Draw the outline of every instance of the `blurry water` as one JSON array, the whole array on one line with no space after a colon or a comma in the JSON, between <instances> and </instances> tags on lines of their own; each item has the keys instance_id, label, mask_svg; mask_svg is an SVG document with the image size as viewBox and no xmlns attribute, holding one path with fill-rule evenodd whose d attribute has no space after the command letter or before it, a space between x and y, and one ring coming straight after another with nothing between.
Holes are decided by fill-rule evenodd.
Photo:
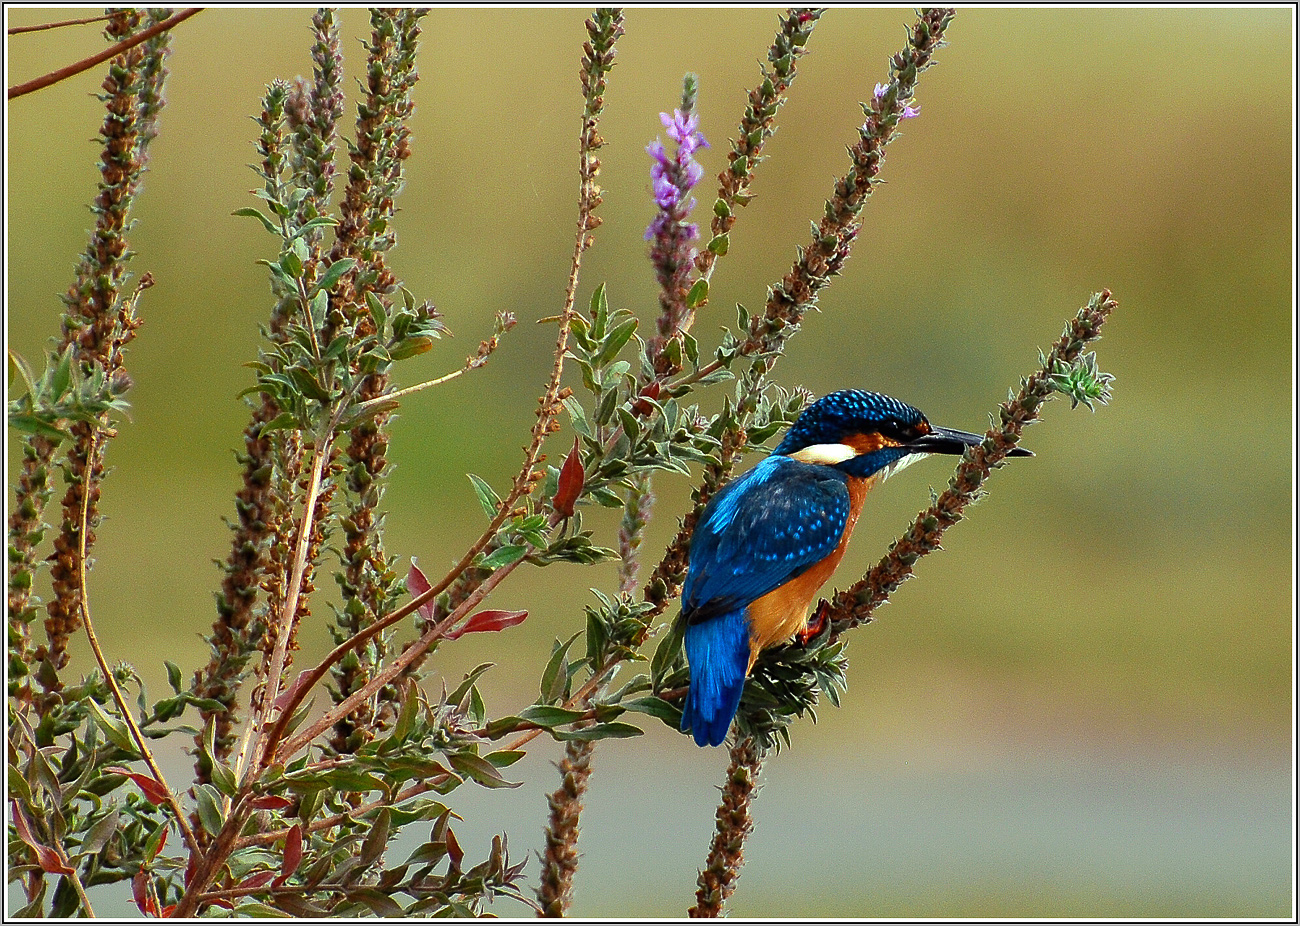
<instances>
[{"instance_id":1,"label":"blurry water","mask_svg":"<svg viewBox=\"0 0 1300 926\"><path fill-rule=\"evenodd\" d=\"M1271 769L1161 753L1023 752L997 748L958 758L877 751L849 758L802 761L797 748L768 760L754 812L756 825L731 911L739 916L1285 917L1292 911L1293 820L1291 771L1283 765ZM710 842L725 750L697 750L667 731L650 730L645 740L599 746L584 814L575 916L680 916L693 902L696 874ZM526 783L513 791L461 787L447 801L465 819L454 826L469 866L485 858L493 832L507 831L512 861L528 855L527 884L535 884L548 793L558 782L550 763L561 754L557 743L540 747L510 770L509 777ZM135 915L128 884L91 891L98 915ZM419 826L395 842L387 862L399 865L428 832ZM502 899L489 908L498 916L530 916L519 903ZM176 757L165 771L177 782L186 780L187 767Z\"/></svg>"}]
</instances>

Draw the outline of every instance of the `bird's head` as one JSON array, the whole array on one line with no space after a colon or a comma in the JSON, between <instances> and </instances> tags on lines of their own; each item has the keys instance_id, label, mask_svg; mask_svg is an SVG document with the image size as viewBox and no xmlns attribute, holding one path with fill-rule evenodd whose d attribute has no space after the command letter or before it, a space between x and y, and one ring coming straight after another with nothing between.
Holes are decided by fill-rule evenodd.
<instances>
[{"instance_id":1,"label":"bird's head","mask_svg":"<svg viewBox=\"0 0 1300 926\"><path fill-rule=\"evenodd\" d=\"M918 409L885 395L861 390L843 390L826 395L804 410L774 452L808 463L833 466L852 476L885 478L930 453L961 454L967 446L979 444L984 437L969 432L932 426ZM1033 456L1029 451L1017 447L1010 451L1009 456Z\"/></svg>"}]
</instances>

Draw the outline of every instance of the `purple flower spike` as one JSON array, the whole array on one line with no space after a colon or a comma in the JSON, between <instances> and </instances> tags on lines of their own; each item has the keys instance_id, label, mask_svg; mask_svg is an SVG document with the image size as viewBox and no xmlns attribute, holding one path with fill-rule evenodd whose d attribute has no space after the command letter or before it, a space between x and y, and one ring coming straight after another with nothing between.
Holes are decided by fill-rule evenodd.
<instances>
[{"instance_id":1,"label":"purple flower spike","mask_svg":"<svg viewBox=\"0 0 1300 926\"><path fill-rule=\"evenodd\" d=\"M911 103L907 103L904 107L900 115L902 119L912 118L919 115L920 111L919 105L914 105Z\"/></svg>"},{"instance_id":2,"label":"purple flower spike","mask_svg":"<svg viewBox=\"0 0 1300 926\"><path fill-rule=\"evenodd\" d=\"M690 193L704 177L705 169L693 157L698 150L710 146L699 130L699 118L694 109L697 83L693 74L685 78L682 106L671 113L661 113L660 118L666 135L673 144L672 150L657 138L646 149L652 160L650 171L653 197L658 211L645 232L645 239L651 242L649 252L661 290L660 300L663 311L658 321L659 336L649 345L659 374L665 373L659 367L667 362L660 354L664 341L689 322L690 310L686 303L691 273L697 253L695 243L700 237L700 227L688 220L697 200Z\"/></svg>"},{"instance_id":3,"label":"purple flower spike","mask_svg":"<svg viewBox=\"0 0 1300 926\"><path fill-rule=\"evenodd\" d=\"M694 154L700 147L709 147L708 142L698 130L699 121L697 113L675 109L672 114L661 112L660 117L667 135L676 145L676 151L670 155L662 140L656 139L647 146L647 152L653 160L651 171L653 198L660 211L647 229L646 240L666 239L657 245L652 255L658 267L661 263L660 256L672 252L675 256L670 262L689 265L694 256L694 248L689 244L698 238L698 227L685 221L696 200L689 193L704 176L704 167L694 160Z\"/></svg>"}]
</instances>

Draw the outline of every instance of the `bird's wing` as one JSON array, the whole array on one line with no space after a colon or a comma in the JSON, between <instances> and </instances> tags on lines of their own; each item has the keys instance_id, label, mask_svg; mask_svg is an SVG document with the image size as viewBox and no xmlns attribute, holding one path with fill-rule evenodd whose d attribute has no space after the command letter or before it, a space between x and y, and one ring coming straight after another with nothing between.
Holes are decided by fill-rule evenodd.
<instances>
[{"instance_id":1,"label":"bird's wing","mask_svg":"<svg viewBox=\"0 0 1300 926\"><path fill-rule=\"evenodd\" d=\"M683 609L692 625L744 606L778 588L830 555L839 544L850 514L850 499L845 476L828 467L805 464L780 455L772 456L725 487L707 505L693 536L687 577L683 592Z\"/></svg>"}]
</instances>

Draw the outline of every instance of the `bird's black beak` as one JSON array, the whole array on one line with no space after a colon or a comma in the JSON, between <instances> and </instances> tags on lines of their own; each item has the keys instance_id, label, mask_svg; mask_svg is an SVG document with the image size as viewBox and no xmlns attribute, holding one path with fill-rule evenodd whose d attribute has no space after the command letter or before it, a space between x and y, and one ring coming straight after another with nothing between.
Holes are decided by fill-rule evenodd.
<instances>
[{"instance_id":1,"label":"bird's black beak","mask_svg":"<svg viewBox=\"0 0 1300 926\"><path fill-rule=\"evenodd\" d=\"M966 447L978 445L984 440L984 436L958 430L932 426L931 432L905 444L908 450L924 453L959 454L963 453ZM1007 456L1033 456L1032 451L1016 446L1008 452Z\"/></svg>"}]
</instances>

